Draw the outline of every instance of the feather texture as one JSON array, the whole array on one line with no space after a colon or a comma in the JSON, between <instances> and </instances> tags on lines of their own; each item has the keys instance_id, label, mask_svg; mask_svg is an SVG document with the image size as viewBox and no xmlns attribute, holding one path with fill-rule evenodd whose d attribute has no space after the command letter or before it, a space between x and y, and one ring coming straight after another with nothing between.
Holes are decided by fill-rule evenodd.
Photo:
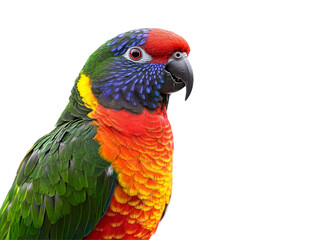
<instances>
[{"instance_id":1,"label":"feather texture","mask_svg":"<svg viewBox=\"0 0 319 240\"><path fill-rule=\"evenodd\" d=\"M12 187L1 209L0 226L0 239L17 239L21 238L30 239L80 239L92 230L104 214L108 206L116 184L116 175L110 175L107 170L110 164L99 157L98 150L99 146L93 139L96 134L96 128L88 121L83 120L70 122L59 127L39 140L31 149L22 162Z\"/></svg>"},{"instance_id":2,"label":"feather texture","mask_svg":"<svg viewBox=\"0 0 319 240\"><path fill-rule=\"evenodd\" d=\"M97 127L97 134L95 138L101 146L100 151L101 156L111 162L111 165L118 174L118 183L111 201L110 206L106 213L92 233L88 235L88 239L149 239L156 230L158 224L169 201L172 187L172 166L173 138L171 128L167 118L166 109L159 109L152 113L146 110L141 114L137 115L133 115L125 111L116 111L98 106L96 111L92 112L92 116L96 119L95 123Z\"/></svg>"}]
</instances>

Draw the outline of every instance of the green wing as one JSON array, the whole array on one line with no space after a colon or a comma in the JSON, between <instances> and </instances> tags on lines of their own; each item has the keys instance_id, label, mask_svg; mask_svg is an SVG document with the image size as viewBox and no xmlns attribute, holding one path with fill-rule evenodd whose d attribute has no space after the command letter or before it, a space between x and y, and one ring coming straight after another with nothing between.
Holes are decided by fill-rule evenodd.
<instances>
[{"instance_id":1,"label":"green wing","mask_svg":"<svg viewBox=\"0 0 319 240\"><path fill-rule=\"evenodd\" d=\"M18 170L17 175L0 211L0 239L80 239L92 231L107 209L116 184L116 176L109 163L101 159L98 153L99 145L93 139L96 134L96 127L90 124L89 120L79 120L63 124L39 140L28 153L22 162Z\"/></svg>"}]
</instances>

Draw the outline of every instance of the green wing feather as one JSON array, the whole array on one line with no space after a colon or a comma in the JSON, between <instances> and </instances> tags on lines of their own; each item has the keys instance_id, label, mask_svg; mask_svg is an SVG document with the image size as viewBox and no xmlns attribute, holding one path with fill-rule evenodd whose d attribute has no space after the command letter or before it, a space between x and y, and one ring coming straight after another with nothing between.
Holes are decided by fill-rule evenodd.
<instances>
[{"instance_id":1,"label":"green wing feather","mask_svg":"<svg viewBox=\"0 0 319 240\"><path fill-rule=\"evenodd\" d=\"M101 159L98 153L99 144L93 140L96 134L96 127L91 124L89 120L75 120L61 125L47 135L39 139L23 160L18 170L17 175L0 211L0 239L80 239L92 231L107 209L117 181L109 163Z\"/></svg>"}]
</instances>

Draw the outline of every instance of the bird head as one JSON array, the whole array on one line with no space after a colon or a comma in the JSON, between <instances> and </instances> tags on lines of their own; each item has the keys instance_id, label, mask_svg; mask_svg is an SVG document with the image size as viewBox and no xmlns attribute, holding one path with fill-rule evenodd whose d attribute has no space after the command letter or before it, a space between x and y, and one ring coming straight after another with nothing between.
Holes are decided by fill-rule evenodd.
<instances>
[{"instance_id":1,"label":"bird head","mask_svg":"<svg viewBox=\"0 0 319 240\"><path fill-rule=\"evenodd\" d=\"M80 95L86 107L90 108L93 100L103 107L116 110L125 110L134 113L141 113L145 109L152 111L162 106L167 106L170 94L186 87L186 100L192 91L193 83L193 74L191 66L188 60L188 56L190 48L187 42L180 36L172 32L166 30L154 28L155 29L139 29L126 32L119 35L108 41L95 51L89 58L84 66L73 90L70 100L69 106L73 107L77 104L72 103L72 99L79 99L79 97L72 96L76 94ZM76 111L64 110L70 112L61 116L77 115Z\"/></svg>"}]
</instances>

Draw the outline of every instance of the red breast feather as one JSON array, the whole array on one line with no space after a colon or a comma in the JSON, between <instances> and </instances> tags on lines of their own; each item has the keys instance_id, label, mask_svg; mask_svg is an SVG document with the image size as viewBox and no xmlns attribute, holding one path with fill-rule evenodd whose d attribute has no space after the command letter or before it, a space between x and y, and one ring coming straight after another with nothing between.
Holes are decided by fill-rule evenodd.
<instances>
[{"instance_id":1,"label":"red breast feather","mask_svg":"<svg viewBox=\"0 0 319 240\"><path fill-rule=\"evenodd\" d=\"M146 110L142 114L134 115L125 111L116 111L98 106L92 117L98 120L95 123L98 127L96 139L100 144L100 154L106 161L111 162L114 169L118 174L118 180L119 184L116 188L108 210L93 232L87 236L87 239L149 239L156 229L171 195L172 183L172 166L173 138L171 128L166 115L166 110L159 109L152 113Z\"/></svg>"}]
</instances>

